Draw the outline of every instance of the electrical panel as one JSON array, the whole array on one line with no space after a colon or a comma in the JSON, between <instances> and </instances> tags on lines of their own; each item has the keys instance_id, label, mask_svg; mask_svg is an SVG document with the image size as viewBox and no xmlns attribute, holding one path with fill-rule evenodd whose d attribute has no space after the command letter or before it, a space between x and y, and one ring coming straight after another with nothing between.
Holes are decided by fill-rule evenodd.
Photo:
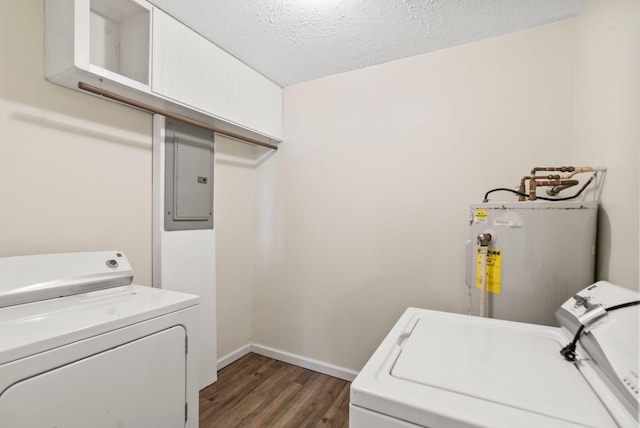
<instances>
[{"instance_id":1,"label":"electrical panel","mask_svg":"<svg viewBox=\"0 0 640 428\"><path fill-rule=\"evenodd\" d=\"M171 119L166 121L165 134L165 194L164 227L166 231L180 230L213 229L213 183L214 161L214 133L209 130L193 125Z\"/></svg>"}]
</instances>

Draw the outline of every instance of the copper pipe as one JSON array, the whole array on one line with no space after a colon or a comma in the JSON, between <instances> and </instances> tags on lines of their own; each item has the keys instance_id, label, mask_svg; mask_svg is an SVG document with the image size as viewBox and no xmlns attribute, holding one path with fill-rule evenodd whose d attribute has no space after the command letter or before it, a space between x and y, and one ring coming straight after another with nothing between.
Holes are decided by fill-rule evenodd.
<instances>
[{"instance_id":1,"label":"copper pipe","mask_svg":"<svg viewBox=\"0 0 640 428\"><path fill-rule=\"evenodd\" d=\"M569 166L562 166L558 167L534 167L531 172L529 191L529 200L537 200L536 190L538 185L536 181L536 172L543 171L552 171L567 172L571 172L576 168Z\"/></svg>"},{"instance_id":2,"label":"copper pipe","mask_svg":"<svg viewBox=\"0 0 640 428\"><path fill-rule=\"evenodd\" d=\"M525 176L521 178L521 180L519 189L519 193L524 194L526 191L525 181L531 178L530 176ZM519 195L518 200L521 201L525 201L525 196L521 195Z\"/></svg>"},{"instance_id":3,"label":"copper pipe","mask_svg":"<svg viewBox=\"0 0 640 428\"><path fill-rule=\"evenodd\" d=\"M564 177L565 178L570 178L576 175L577 174L586 172L590 172L594 170L592 167L581 167L577 168L570 174Z\"/></svg>"},{"instance_id":4,"label":"copper pipe","mask_svg":"<svg viewBox=\"0 0 640 428\"><path fill-rule=\"evenodd\" d=\"M547 171L568 172L572 172L576 169L572 166L561 166L559 167L534 167L531 172L531 176L535 176L536 172L543 171Z\"/></svg>"},{"instance_id":5,"label":"copper pipe","mask_svg":"<svg viewBox=\"0 0 640 428\"><path fill-rule=\"evenodd\" d=\"M520 181L519 190L519 201L524 201L528 198L521 194L527 194L526 187L526 181L529 180L529 185L528 200L537 200L536 192L538 187L553 187L547 191L549 195L556 195L561 191L573 186L579 184L579 180L568 180L577 174L586 172L599 171L606 171L606 168L600 167L586 167L560 166L558 167L534 167L531 171L531 175L522 177ZM566 175L553 174L545 175L535 175L540 171L570 173Z\"/></svg>"},{"instance_id":6,"label":"copper pipe","mask_svg":"<svg viewBox=\"0 0 640 428\"><path fill-rule=\"evenodd\" d=\"M146 111L191 124L240 141L268 148L274 150L278 150L277 146L235 133L220 129L216 127L190 118L186 116L168 111L136 100L83 82L78 82L78 88L104 97L121 103L141 109Z\"/></svg>"},{"instance_id":7,"label":"copper pipe","mask_svg":"<svg viewBox=\"0 0 640 428\"><path fill-rule=\"evenodd\" d=\"M578 183L577 180L567 180L571 182L571 184L566 184L562 185L554 186L549 189L547 189L547 195L552 196L556 196L562 191L574 186Z\"/></svg>"},{"instance_id":8,"label":"copper pipe","mask_svg":"<svg viewBox=\"0 0 640 428\"><path fill-rule=\"evenodd\" d=\"M534 175L530 178L529 185L529 200L531 201L536 200L537 196L536 197L537 182L535 179L535 175Z\"/></svg>"},{"instance_id":9,"label":"copper pipe","mask_svg":"<svg viewBox=\"0 0 640 428\"><path fill-rule=\"evenodd\" d=\"M573 180L557 179L559 180L537 181L537 186L541 186L539 187L546 186L546 187L553 186L565 186L570 187L579 184L579 180Z\"/></svg>"},{"instance_id":10,"label":"copper pipe","mask_svg":"<svg viewBox=\"0 0 640 428\"><path fill-rule=\"evenodd\" d=\"M530 180L530 185L529 200L537 200L536 189L538 185L539 187L539 182L535 179L554 180L558 180L562 178L560 175L547 175L545 176L525 176L521 178L519 190L520 193L526 193L526 186L525 184L526 180ZM523 201L526 199L524 195L519 195L519 201Z\"/></svg>"},{"instance_id":11,"label":"copper pipe","mask_svg":"<svg viewBox=\"0 0 640 428\"><path fill-rule=\"evenodd\" d=\"M529 200L537 200L536 191L537 187L550 187L563 186L563 188L571 187L580 184L578 180L555 179L544 181L536 181L532 179L530 182L530 187Z\"/></svg>"}]
</instances>

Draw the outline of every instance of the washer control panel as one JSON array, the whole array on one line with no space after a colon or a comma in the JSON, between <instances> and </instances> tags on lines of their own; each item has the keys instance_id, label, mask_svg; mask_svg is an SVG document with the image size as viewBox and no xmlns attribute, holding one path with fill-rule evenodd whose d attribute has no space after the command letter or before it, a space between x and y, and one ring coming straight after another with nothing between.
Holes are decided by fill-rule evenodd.
<instances>
[{"instance_id":1,"label":"washer control panel","mask_svg":"<svg viewBox=\"0 0 640 428\"><path fill-rule=\"evenodd\" d=\"M578 360L592 362L597 370L615 386L616 393L632 414L637 415L640 410L639 374L638 369L640 354L639 332L640 318L640 305L633 303L640 301L640 294L636 291L604 281L600 281L584 289L563 304L555 314L562 327L567 329L574 336L583 325L584 329L579 339Z\"/></svg>"}]
</instances>

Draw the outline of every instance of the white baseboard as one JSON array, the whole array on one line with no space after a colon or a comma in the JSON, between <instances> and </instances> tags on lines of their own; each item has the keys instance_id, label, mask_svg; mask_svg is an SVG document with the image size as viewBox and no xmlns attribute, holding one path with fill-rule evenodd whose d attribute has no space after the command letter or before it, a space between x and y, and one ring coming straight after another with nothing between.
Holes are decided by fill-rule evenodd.
<instances>
[{"instance_id":1,"label":"white baseboard","mask_svg":"<svg viewBox=\"0 0 640 428\"><path fill-rule=\"evenodd\" d=\"M324 362L298 355L254 343L251 347L251 351L257 354L269 357L281 361L311 370L351 382L355 379L358 372Z\"/></svg>"},{"instance_id":2,"label":"white baseboard","mask_svg":"<svg viewBox=\"0 0 640 428\"><path fill-rule=\"evenodd\" d=\"M251 352L291 364L341 379L351 382L356 378L358 372L317 360L262 345L252 343L243 346L217 360L217 369L219 370L223 368Z\"/></svg>"},{"instance_id":3,"label":"white baseboard","mask_svg":"<svg viewBox=\"0 0 640 428\"><path fill-rule=\"evenodd\" d=\"M217 371L223 368L244 356L251 352L252 352L252 344L249 343L222 357L217 360Z\"/></svg>"}]
</instances>

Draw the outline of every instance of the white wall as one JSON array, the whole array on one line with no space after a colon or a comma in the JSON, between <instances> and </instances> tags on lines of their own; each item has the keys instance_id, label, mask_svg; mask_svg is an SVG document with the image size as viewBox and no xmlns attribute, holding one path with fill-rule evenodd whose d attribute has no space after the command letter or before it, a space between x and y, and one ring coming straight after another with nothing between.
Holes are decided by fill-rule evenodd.
<instances>
[{"instance_id":1,"label":"white wall","mask_svg":"<svg viewBox=\"0 0 640 428\"><path fill-rule=\"evenodd\" d=\"M466 310L463 246L468 234L468 204L481 201L484 191L497 186L511 187L535 165L566 163L571 155L573 84L574 20L334 76L285 88L284 141L278 153L257 168L258 219L255 266L254 343L358 371L407 305L457 312Z\"/></svg>"},{"instance_id":2,"label":"white wall","mask_svg":"<svg viewBox=\"0 0 640 428\"><path fill-rule=\"evenodd\" d=\"M216 139L215 190L214 195L215 203L214 220L216 231L216 275L218 303L217 307L218 325L218 360L240 349L248 347L252 339L254 260L256 213L256 162L265 154L265 149L239 143L218 135Z\"/></svg>"},{"instance_id":3,"label":"white wall","mask_svg":"<svg viewBox=\"0 0 640 428\"><path fill-rule=\"evenodd\" d=\"M576 21L575 99L574 112L574 137L573 156L576 163L603 165L608 167L602 195L602 205L599 212L598 255L597 277L630 287L638 287L639 243L638 237L640 216L638 202L639 187L640 105L640 3L636 0L589 0Z\"/></svg>"},{"instance_id":4,"label":"white wall","mask_svg":"<svg viewBox=\"0 0 640 428\"><path fill-rule=\"evenodd\" d=\"M43 1L0 2L0 123L2 133L0 148L0 256L107 249L123 250L133 266L136 282L151 285L151 131L151 115L51 84L44 79L44 42Z\"/></svg>"}]
</instances>

